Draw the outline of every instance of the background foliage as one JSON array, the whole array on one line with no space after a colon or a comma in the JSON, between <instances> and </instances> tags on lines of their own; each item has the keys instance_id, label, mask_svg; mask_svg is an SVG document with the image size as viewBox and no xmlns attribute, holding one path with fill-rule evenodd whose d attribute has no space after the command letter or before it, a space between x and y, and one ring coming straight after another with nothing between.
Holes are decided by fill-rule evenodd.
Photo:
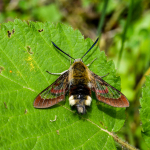
<instances>
[{"instance_id":1,"label":"background foliage","mask_svg":"<svg viewBox=\"0 0 150 150\"><path fill-rule=\"evenodd\" d=\"M121 91L126 95L130 102L130 107L126 111L126 122L124 127L117 134L131 144L141 149L147 149L145 144L141 135L141 120L138 109L140 108L139 99L141 96L141 88L145 81L145 75L150 73L150 53L149 49L150 45L150 9L149 11L150 2L145 0L140 0L134 1L133 5L131 5L131 1L127 0L117 1L119 0L109 0L106 11L105 21L102 29L102 33L100 45L100 51L104 50L108 60L113 60L117 69L117 75L121 77ZM96 35L99 24L99 20L101 19L103 7L105 1L92 1L88 0L76 1L66 1L32 0L28 1L24 0L8 0L4 1L0 1L0 23L5 22L12 21L16 18L24 20L42 21L43 22L48 21L56 23L60 22L71 25L75 29L79 29L85 37L89 37L94 40L97 36ZM37 43L43 43L39 37L39 34L44 34L45 32L41 33L33 31L28 33L30 35L26 35L26 33L22 36L22 28L16 32L16 29L14 35L11 35L11 40L10 46L5 43L2 45L7 48L12 49L12 45L16 50L19 45L13 45L14 41L11 41L17 33L19 43L22 43L25 52L33 53L35 56L34 50L36 50ZM32 77L27 74L22 81L21 74L19 79L16 76L17 82L24 82L24 84L30 83L30 88L35 90L37 92L33 97L42 90L49 84L57 78L48 76L50 75L44 74L49 79L40 79L37 86L34 86L39 74L38 70ZM69 38L68 31L61 35L59 31L59 38L56 33L48 39L55 38L57 43L63 49L68 50L75 46L73 40L69 44L65 41ZM130 21L127 27L127 30L121 59L118 63L119 52L121 47L122 35L127 19L129 10L132 6L132 13ZM27 68L24 68L23 72L28 72L26 70L35 66L31 58L26 56L26 62L22 63L21 59L18 63L21 69L27 62L28 64ZM62 68L56 59L51 60L51 56L42 63L38 65L41 67L48 62L54 61L59 73L59 67ZM10 22L9 24L5 25L4 31L8 30L13 33L14 24ZM45 43L40 46L43 51L42 55L45 56L49 54L48 45L46 49ZM100 75L108 72L105 63L101 65L103 72L100 71L94 72ZM72 55L81 57L81 55L76 51L84 47L76 47ZM8 86L4 85L1 91L6 90L10 90L11 85L6 82ZM25 43L31 40L34 44L38 41L33 47ZM13 59L22 52L14 51ZM6 71L0 63L0 72L4 73ZM43 24L37 23L38 27L34 29L42 29ZM78 42L82 45L83 43L83 37L78 39ZM49 68L45 67L40 71L45 73L45 71ZM120 89L119 85L115 85L115 81L113 81L113 85ZM12 72L12 66L6 69ZM40 57L37 57L34 61L38 61ZM19 103L17 102L12 105L16 106ZM23 107L18 106L17 111ZM7 119L7 117L3 121L4 125ZM69 69L66 64L64 69ZM8 77L9 79L11 74L9 71ZM23 38L27 36L29 37L24 40ZM2 35L8 37L6 33ZM5 55L1 52L1 57ZM4 65L10 64L10 61ZM14 87L19 88L17 84ZM94 54L90 59L94 58ZM49 45L51 40L48 40ZM10 112L14 115L15 112ZM30 24L34 27L36 25ZM19 29L21 23L18 26ZM47 32L51 32L48 29ZM37 78L33 77L37 75ZM32 105L27 107L32 107ZM113 77L115 77L114 73Z\"/></svg>"}]
</instances>

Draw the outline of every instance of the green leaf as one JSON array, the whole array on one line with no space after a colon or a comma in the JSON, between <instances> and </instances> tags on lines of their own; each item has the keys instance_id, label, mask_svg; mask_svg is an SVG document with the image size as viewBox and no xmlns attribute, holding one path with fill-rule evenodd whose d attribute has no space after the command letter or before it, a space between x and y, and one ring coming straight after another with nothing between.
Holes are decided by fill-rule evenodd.
<instances>
[{"instance_id":1,"label":"green leaf","mask_svg":"<svg viewBox=\"0 0 150 150\"><path fill-rule=\"evenodd\" d=\"M140 115L142 123L142 135L148 147L150 148L150 75L148 76L146 76L146 80L145 85L142 90L142 98L140 99L140 103L142 108L140 110Z\"/></svg>"},{"instance_id":2,"label":"green leaf","mask_svg":"<svg viewBox=\"0 0 150 150\"><path fill-rule=\"evenodd\" d=\"M84 54L91 46L94 42L90 39L83 40L85 39L78 30L75 30L70 27L59 23L56 26L50 22L42 23L36 22L38 23L32 22L27 23L16 19L15 21L2 24L0 31L0 109L0 149L49 149L47 148L55 149L116 149L114 141L111 132L118 132L123 125L125 120L125 108L115 108L96 101L95 93L92 93L92 105L87 111L87 115L80 115L73 109L69 105L68 100L68 96L66 96L66 102L63 102L48 109L35 109L33 106L33 102L36 96L49 85L53 83L58 77L58 76L48 74L46 70L54 73L58 73L62 72L70 67L70 59L55 48L54 47L51 42L52 41L63 50L74 58L81 58ZM98 58L89 67L91 71L101 76L105 75L108 73L110 74L103 79L116 88L120 90L120 78L115 76L115 68L112 61L107 62L104 52L102 52L95 46L84 58L83 60L85 64L90 63L94 58ZM51 122L50 120L54 120L57 115L56 121Z\"/></svg>"}]
</instances>

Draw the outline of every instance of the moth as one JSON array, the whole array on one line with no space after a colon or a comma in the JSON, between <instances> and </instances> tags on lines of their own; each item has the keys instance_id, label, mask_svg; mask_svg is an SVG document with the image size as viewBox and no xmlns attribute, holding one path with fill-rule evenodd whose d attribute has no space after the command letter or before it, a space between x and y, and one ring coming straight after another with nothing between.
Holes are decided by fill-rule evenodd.
<instances>
[{"instance_id":1,"label":"moth","mask_svg":"<svg viewBox=\"0 0 150 150\"><path fill-rule=\"evenodd\" d=\"M35 98L34 103L34 107L37 108L47 108L52 106L64 100L65 99L65 95L69 92L69 103L71 106L75 106L77 109L78 113L83 114L87 113L86 112L86 106L90 106L92 101L91 95L91 91L95 92L97 100L112 106L117 107L129 107L129 103L126 97L118 90L112 86L102 79L105 76L101 76L101 77L90 71L88 67L93 61L90 64L86 65L83 63L82 58L94 47L98 40L98 37L97 39L88 51L79 59L75 59L68 54L63 51L53 42L52 43L56 49L57 48L60 51L74 60L73 64L71 65L69 69L61 73L57 80L45 89ZM47 71L48 73L53 74L59 74L57 73L51 73Z\"/></svg>"}]
</instances>

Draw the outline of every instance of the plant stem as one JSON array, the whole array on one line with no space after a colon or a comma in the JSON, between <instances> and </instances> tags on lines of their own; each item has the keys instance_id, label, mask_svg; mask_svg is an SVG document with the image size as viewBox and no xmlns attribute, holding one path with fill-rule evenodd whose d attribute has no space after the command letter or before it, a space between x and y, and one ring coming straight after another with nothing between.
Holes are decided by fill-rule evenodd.
<instances>
[{"instance_id":1,"label":"plant stem","mask_svg":"<svg viewBox=\"0 0 150 150\"><path fill-rule=\"evenodd\" d=\"M133 6L133 0L131 0L130 3L130 7L129 8L127 20L123 31L122 38L122 42L121 47L118 58L118 64L117 65L119 69L119 67L120 62L122 55L124 46L126 35L127 29L130 23L131 17Z\"/></svg>"},{"instance_id":2,"label":"plant stem","mask_svg":"<svg viewBox=\"0 0 150 150\"><path fill-rule=\"evenodd\" d=\"M99 22L97 33L98 36L99 34L99 38L100 40L102 29L102 25L103 27L105 15L108 2L108 0L105 0L102 12L101 15L102 13L101 18Z\"/></svg>"}]
</instances>

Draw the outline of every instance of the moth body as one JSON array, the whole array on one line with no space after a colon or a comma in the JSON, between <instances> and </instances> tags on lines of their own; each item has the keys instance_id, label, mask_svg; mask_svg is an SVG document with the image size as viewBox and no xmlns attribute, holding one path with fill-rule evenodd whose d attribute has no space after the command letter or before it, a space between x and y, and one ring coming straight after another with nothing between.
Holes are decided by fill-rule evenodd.
<instances>
[{"instance_id":1,"label":"moth body","mask_svg":"<svg viewBox=\"0 0 150 150\"><path fill-rule=\"evenodd\" d=\"M78 113L85 114L86 112L86 106L90 106L92 101L91 95L91 91L95 92L95 93L97 100L112 106L115 107L129 107L129 103L126 97L118 90L112 86L110 85L99 76L94 73L91 71L89 69L82 61L82 59L75 59L63 51L52 42L55 47L62 52L67 55L71 58L74 59L74 63L72 64L68 70L63 72L58 79L44 90L35 98L34 103L34 107L37 108L47 108L52 106L64 100L65 99L65 95L69 92L69 104L72 106L76 106L77 108ZM96 43L98 40L98 38L89 50L88 50L82 58L89 52Z\"/></svg>"},{"instance_id":2,"label":"moth body","mask_svg":"<svg viewBox=\"0 0 150 150\"><path fill-rule=\"evenodd\" d=\"M86 106L90 106L92 100L91 97L91 92L90 81L88 74L89 69L88 68L82 61L81 59L76 59L73 64L69 69L69 74L68 78L69 84L69 104L72 106L76 106L78 111L78 112L83 114L86 113L85 105Z\"/></svg>"}]
</instances>

